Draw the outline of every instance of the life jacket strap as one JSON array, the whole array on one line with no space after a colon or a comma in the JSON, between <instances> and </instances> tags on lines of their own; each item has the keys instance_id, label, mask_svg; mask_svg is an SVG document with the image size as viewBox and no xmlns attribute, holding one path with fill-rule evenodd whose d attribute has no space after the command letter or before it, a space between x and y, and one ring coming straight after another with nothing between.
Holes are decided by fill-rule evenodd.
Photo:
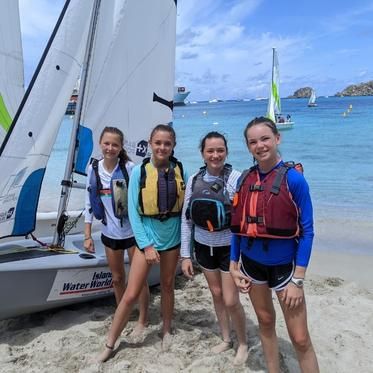
<instances>
[{"instance_id":1,"label":"life jacket strap","mask_svg":"<svg viewBox=\"0 0 373 373\"><path fill-rule=\"evenodd\" d=\"M248 216L246 219L247 223L263 224L264 222L264 218L260 216L259 217L257 216Z\"/></svg>"}]
</instances>

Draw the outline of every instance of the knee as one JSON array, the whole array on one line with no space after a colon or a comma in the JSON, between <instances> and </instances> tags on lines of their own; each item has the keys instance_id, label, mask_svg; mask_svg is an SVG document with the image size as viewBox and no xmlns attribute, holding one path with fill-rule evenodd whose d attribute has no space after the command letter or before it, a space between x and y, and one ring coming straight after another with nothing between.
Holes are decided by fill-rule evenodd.
<instances>
[{"instance_id":1,"label":"knee","mask_svg":"<svg viewBox=\"0 0 373 373\"><path fill-rule=\"evenodd\" d=\"M163 281L162 280L161 288L161 292L164 293L172 293L174 290L174 281L172 278L171 280Z\"/></svg>"},{"instance_id":2,"label":"knee","mask_svg":"<svg viewBox=\"0 0 373 373\"><path fill-rule=\"evenodd\" d=\"M113 274L112 277L112 282L114 287L120 287L125 285L125 276L122 274Z\"/></svg>"},{"instance_id":3,"label":"knee","mask_svg":"<svg viewBox=\"0 0 373 373\"><path fill-rule=\"evenodd\" d=\"M131 306L138 302L137 301L140 293L132 291L128 291L128 289L127 289L124 294L122 298L122 302L129 306Z\"/></svg>"},{"instance_id":4,"label":"knee","mask_svg":"<svg viewBox=\"0 0 373 373\"><path fill-rule=\"evenodd\" d=\"M311 348L312 345L310 337L308 333L309 332L298 332L291 335L290 335L294 348L299 352L303 353L307 351Z\"/></svg>"},{"instance_id":5,"label":"knee","mask_svg":"<svg viewBox=\"0 0 373 373\"><path fill-rule=\"evenodd\" d=\"M211 294L214 300L217 301L222 301L223 297L222 289L218 286L211 286L210 289Z\"/></svg>"},{"instance_id":6,"label":"knee","mask_svg":"<svg viewBox=\"0 0 373 373\"><path fill-rule=\"evenodd\" d=\"M260 329L270 330L275 328L275 324L276 320L275 314L270 312L263 312L263 311L257 313L257 316Z\"/></svg>"}]
</instances>

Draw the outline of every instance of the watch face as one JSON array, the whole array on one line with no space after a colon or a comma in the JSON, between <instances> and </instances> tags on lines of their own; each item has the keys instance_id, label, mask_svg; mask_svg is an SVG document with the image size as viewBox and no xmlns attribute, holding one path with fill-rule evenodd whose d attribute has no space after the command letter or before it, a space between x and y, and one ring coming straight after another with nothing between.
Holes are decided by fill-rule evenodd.
<instances>
[{"instance_id":1,"label":"watch face","mask_svg":"<svg viewBox=\"0 0 373 373\"><path fill-rule=\"evenodd\" d=\"M304 280L302 279L292 278L291 280L296 286L301 287L303 286L304 282Z\"/></svg>"}]
</instances>

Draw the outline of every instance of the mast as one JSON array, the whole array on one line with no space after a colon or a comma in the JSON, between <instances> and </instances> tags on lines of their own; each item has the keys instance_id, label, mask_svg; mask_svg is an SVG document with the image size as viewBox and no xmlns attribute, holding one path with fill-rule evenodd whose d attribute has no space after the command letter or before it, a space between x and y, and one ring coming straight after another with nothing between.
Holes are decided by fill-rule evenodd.
<instances>
[{"instance_id":1,"label":"mast","mask_svg":"<svg viewBox=\"0 0 373 373\"><path fill-rule=\"evenodd\" d=\"M58 210L56 228L53 239L52 246L61 246L63 238L62 232L67 219L66 210L68 196L72 187L71 177L75 155L77 132L78 132L82 111L85 91L87 79L92 52L93 44L94 43L98 16L101 3L101 0L94 0L93 12L91 17L91 21L88 34L87 45L82 67L81 80L76 112L74 117L69 147L64 176L64 178L61 182L62 187Z\"/></svg>"}]
</instances>

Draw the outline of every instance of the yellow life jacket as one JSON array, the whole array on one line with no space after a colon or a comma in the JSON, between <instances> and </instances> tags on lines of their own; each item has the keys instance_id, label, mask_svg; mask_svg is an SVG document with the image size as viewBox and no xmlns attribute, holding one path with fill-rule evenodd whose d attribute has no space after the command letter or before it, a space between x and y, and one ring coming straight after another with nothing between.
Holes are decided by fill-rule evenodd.
<instances>
[{"instance_id":1,"label":"yellow life jacket","mask_svg":"<svg viewBox=\"0 0 373 373\"><path fill-rule=\"evenodd\" d=\"M173 216L180 216L183 204L185 191L185 183L182 163L175 158L171 156L169 169L161 170L154 167L149 158L145 158L141 166L140 187L139 197L140 215L152 217L161 220L165 220Z\"/></svg>"}]
</instances>

